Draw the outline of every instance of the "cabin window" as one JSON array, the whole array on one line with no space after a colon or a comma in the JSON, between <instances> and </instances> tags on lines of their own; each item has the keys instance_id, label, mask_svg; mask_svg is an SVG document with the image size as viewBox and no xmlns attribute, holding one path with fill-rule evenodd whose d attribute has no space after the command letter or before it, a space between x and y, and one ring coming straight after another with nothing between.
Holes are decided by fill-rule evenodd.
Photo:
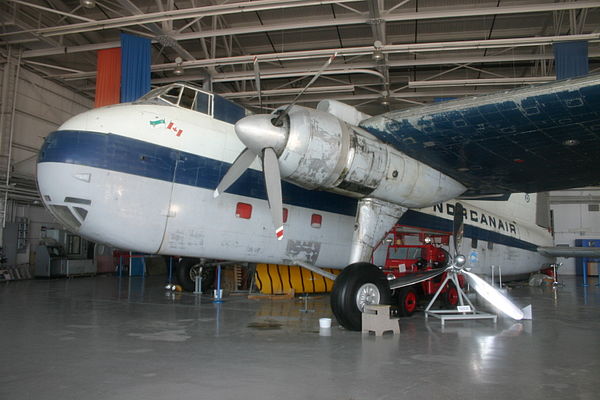
<instances>
[{"instance_id":1,"label":"cabin window","mask_svg":"<svg viewBox=\"0 0 600 400\"><path fill-rule=\"evenodd\" d=\"M237 218L250 219L252 214L252 205L246 203L238 202L236 208L236 216Z\"/></svg>"},{"instance_id":2,"label":"cabin window","mask_svg":"<svg viewBox=\"0 0 600 400\"><path fill-rule=\"evenodd\" d=\"M487 246L488 250L492 250L493 248L493 242L489 241L488 240Z\"/></svg>"},{"instance_id":3,"label":"cabin window","mask_svg":"<svg viewBox=\"0 0 600 400\"><path fill-rule=\"evenodd\" d=\"M182 108L192 109L194 101L196 95L196 91L190 88L184 86L183 90L179 104Z\"/></svg>"},{"instance_id":4,"label":"cabin window","mask_svg":"<svg viewBox=\"0 0 600 400\"><path fill-rule=\"evenodd\" d=\"M311 227L316 228L320 228L322 224L322 216L318 214L312 214L311 219Z\"/></svg>"},{"instance_id":5,"label":"cabin window","mask_svg":"<svg viewBox=\"0 0 600 400\"><path fill-rule=\"evenodd\" d=\"M196 100L195 111L201 112L205 114L209 114L210 116L210 97L207 93L199 92L197 94Z\"/></svg>"},{"instance_id":6,"label":"cabin window","mask_svg":"<svg viewBox=\"0 0 600 400\"><path fill-rule=\"evenodd\" d=\"M283 223L287 223L288 217L288 210L287 208L283 208Z\"/></svg>"},{"instance_id":7,"label":"cabin window","mask_svg":"<svg viewBox=\"0 0 600 400\"><path fill-rule=\"evenodd\" d=\"M472 238L471 243L471 247L475 249L477 248L478 242L477 238Z\"/></svg>"}]
</instances>

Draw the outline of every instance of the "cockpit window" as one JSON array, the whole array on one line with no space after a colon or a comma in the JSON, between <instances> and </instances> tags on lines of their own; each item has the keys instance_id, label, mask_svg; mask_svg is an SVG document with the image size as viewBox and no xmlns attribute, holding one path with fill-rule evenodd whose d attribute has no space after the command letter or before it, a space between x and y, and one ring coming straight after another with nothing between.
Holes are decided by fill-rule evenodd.
<instances>
[{"instance_id":1,"label":"cockpit window","mask_svg":"<svg viewBox=\"0 0 600 400\"><path fill-rule=\"evenodd\" d=\"M179 104L181 107L189 109L193 109L193 106L196 94L196 91L192 89L187 87L183 87L183 90Z\"/></svg>"},{"instance_id":2,"label":"cockpit window","mask_svg":"<svg viewBox=\"0 0 600 400\"><path fill-rule=\"evenodd\" d=\"M166 93L161 94L160 97L175 105L177 105L179 100L180 93L182 88L181 86L173 86L175 87L170 87L166 92Z\"/></svg>"},{"instance_id":3,"label":"cockpit window","mask_svg":"<svg viewBox=\"0 0 600 400\"><path fill-rule=\"evenodd\" d=\"M154 89L136 101L136 103L145 103L162 104L166 103L206 114L222 121L233 124L246 115L246 110L242 107L218 95L207 93L191 85L181 83L171 84L171 85Z\"/></svg>"}]
</instances>

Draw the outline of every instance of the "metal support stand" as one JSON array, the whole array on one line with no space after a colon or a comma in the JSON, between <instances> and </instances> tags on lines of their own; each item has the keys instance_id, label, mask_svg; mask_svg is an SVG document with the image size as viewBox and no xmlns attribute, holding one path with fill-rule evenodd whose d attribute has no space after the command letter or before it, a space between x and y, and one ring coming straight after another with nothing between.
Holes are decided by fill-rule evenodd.
<instances>
[{"instance_id":1,"label":"metal support stand","mask_svg":"<svg viewBox=\"0 0 600 400\"><path fill-rule=\"evenodd\" d=\"M552 284L553 288L562 287L565 285L560 282L558 282L557 269L559 267L563 264L561 263L557 263L559 264L554 263L553 265L552 263L553 273L553 277L554 279Z\"/></svg>"},{"instance_id":2,"label":"metal support stand","mask_svg":"<svg viewBox=\"0 0 600 400\"><path fill-rule=\"evenodd\" d=\"M198 274L195 278L195 287L194 294L202 294L202 289L201 283L202 285L202 279L200 274Z\"/></svg>"},{"instance_id":3,"label":"metal support stand","mask_svg":"<svg viewBox=\"0 0 600 400\"><path fill-rule=\"evenodd\" d=\"M301 312L307 313L311 312L315 312L315 310L313 309L308 309L308 296L307 292L303 298L304 304L304 308L299 310Z\"/></svg>"},{"instance_id":4,"label":"metal support stand","mask_svg":"<svg viewBox=\"0 0 600 400\"><path fill-rule=\"evenodd\" d=\"M440 319L443 327L446 320L462 320L485 319L492 319L496 324L497 320L497 315L478 311L461 288L456 272L453 271L449 271L444 280L429 303L425 310L425 316L426 320L430 316ZM439 296L442 291L449 281L451 280L458 292L459 306L454 310L431 310L431 308Z\"/></svg>"},{"instance_id":5,"label":"metal support stand","mask_svg":"<svg viewBox=\"0 0 600 400\"><path fill-rule=\"evenodd\" d=\"M588 272L588 260L587 258L583 258L582 261L582 270L583 286L585 287L589 287L587 274Z\"/></svg>"},{"instance_id":6,"label":"metal support stand","mask_svg":"<svg viewBox=\"0 0 600 400\"><path fill-rule=\"evenodd\" d=\"M223 292L221 288L221 267L220 263L217 267L217 289L214 290L214 303L221 303L223 302L222 298L222 294Z\"/></svg>"}]
</instances>

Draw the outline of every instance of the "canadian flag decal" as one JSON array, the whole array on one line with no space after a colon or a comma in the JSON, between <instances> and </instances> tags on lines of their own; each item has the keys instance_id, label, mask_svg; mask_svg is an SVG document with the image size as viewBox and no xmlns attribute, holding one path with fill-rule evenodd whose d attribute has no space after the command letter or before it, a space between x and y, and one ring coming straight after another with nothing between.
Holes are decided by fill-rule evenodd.
<instances>
[{"instance_id":1,"label":"canadian flag decal","mask_svg":"<svg viewBox=\"0 0 600 400\"><path fill-rule=\"evenodd\" d=\"M182 129L178 129L172 121L167 125L167 129L171 130L176 133L176 136L179 137L183 132L183 130Z\"/></svg>"}]
</instances>

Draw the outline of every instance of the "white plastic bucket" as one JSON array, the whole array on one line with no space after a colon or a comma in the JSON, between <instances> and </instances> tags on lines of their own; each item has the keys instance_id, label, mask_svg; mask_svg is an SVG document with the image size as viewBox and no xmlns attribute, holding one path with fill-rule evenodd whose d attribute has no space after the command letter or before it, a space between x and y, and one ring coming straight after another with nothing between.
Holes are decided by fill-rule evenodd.
<instances>
[{"instance_id":1,"label":"white plastic bucket","mask_svg":"<svg viewBox=\"0 0 600 400\"><path fill-rule=\"evenodd\" d=\"M320 318L319 321L320 328L331 328L331 318Z\"/></svg>"}]
</instances>

